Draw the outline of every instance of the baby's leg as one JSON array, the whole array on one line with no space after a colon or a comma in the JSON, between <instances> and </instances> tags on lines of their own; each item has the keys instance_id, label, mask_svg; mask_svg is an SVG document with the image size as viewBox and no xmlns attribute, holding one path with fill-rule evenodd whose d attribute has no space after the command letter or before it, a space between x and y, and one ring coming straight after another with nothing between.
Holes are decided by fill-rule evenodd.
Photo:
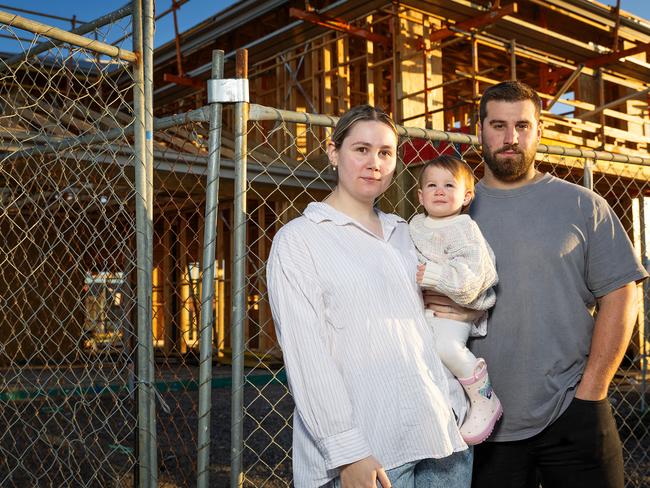
<instances>
[{"instance_id":1,"label":"baby's leg","mask_svg":"<svg viewBox=\"0 0 650 488\"><path fill-rule=\"evenodd\" d=\"M444 364L459 380L465 391L470 401L470 409L460 429L461 434L468 445L474 445L482 442L489 436L502 413L502 408L497 396L493 392L484 359L478 359L469 351L465 345L470 333L471 325L467 323L438 318L427 315L427 320L434 329L436 344L436 349Z\"/></svg>"},{"instance_id":2,"label":"baby's leg","mask_svg":"<svg viewBox=\"0 0 650 488\"><path fill-rule=\"evenodd\" d=\"M471 327L468 323L447 319L432 317L428 317L429 324L433 326L436 343L436 349L443 363L457 378L467 378L473 375L478 360L466 346Z\"/></svg>"}]
</instances>

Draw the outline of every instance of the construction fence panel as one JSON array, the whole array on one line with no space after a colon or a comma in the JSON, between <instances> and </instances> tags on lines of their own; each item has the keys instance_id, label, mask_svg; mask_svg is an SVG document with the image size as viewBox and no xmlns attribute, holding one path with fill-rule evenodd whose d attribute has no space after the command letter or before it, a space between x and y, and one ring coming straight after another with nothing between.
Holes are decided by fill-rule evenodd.
<instances>
[{"instance_id":1,"label":"construction fence panel","mask_svg":"<svg viewBox=\"0 0 650 488\"><path fill-rule=\"evenodd\" d=\"M160 471L159 482L175 486L197 486L197 453L198 443L200 344L205 209L208 169L208 144L209 122L196 121L156 130L154 136L153 331L156 364L154 384L163 401L157 411L157 435ZM229 249L232 217L232 137L226 134L222 140L222 158L226 158L217 219L217 255L212 312L214 350L211 385L212 397L210 486L227 486L230 472L230 352L224 346L225 318L228 314L226 303L230 303L230 264L222 249Z\"/></svg>"},{"instance_id":2,"label":"construction fence panel","mask_svg":"<svg viewBox=\"0 0 650 488\"><path fill-rule=\"evenodd\" d=\"M154 384L162 400L156 413L157 435L160 471L159 482L175 486L196 486L198 474L197 457L198 445L200 389L200 336L204 301L212 300L212 364L210 410L209 486L220 487L229 485L232 461L231 444L232 365L238 355L231 347L232 335L233 272L235 240L235 141L232 106L224 106L224 126L220 144L221 159L218 208L216 219L214 297L205 297L203 287L206 192L208 184L209 123L206 119L189 122L183 113L177 117L185 122L154 131L153 311L153 333L156 366ZM267 481L286 483L291 477L287 455L288 445L283 445L280 455L285 467L280 478L266 475L273 463L265 464L253 484L261 487ZM249 369L254 358L247 353L245 359L248 374L247 383L261 387L272 378L268 372ZM261 266L246 255L246 270ZM262 168L254 160L250 164L251 171L261 172ZM246 389L244 403L253 402L254 396ZM246 221L248 234L252 235L254 223ZM276 381L283 389L286 381L281 374ZM265 449L260 438L257 450ZM283 401L291 402L286 393ZM290 425L285 426L290 438ZM276 354L274 368L279 365ZM251 463L247 452L246 463ZM247 417L244 426L250 426Z\"/></svg>"},{"instance_id":3,"label":"construction fence panel","mask_svg":"<svg viewBox=\"0 0 650 488\"><path fill-rule=\"evenodd\" d=\"M132 63L2 24L0 35L13 39L22 46L22 57L0 60L1 129L0 134L0 394L0 487L49 486L133 486L137 464L136 357L136 237L133 129L136 122L132 102L134 83ZM100 41L122 37L117 46L129 51L132 17L126 14L87 33L87 39Z\"/></svg>"},{"instance_id":4,"label":"construction fence panel","mask_svg":"<svg viewBox=\"0 0 650 488\"><path fill-rule=\"evenodd\" d=\"M268 301L265 276L265 265L274 236L280 227L301 214L308 203L323 199L336 184L335 175L329 166L325 151L328 138L336 118L324 116L312 116L251 105L247 136L248 183L244 197L247 204L245 285L247 308L242 327L245 340L244 406L243 445L233 445L233 453L242 448L243 462L243 482L245 486L288 486L291 481L291 450L293 403L288 387ZM650 426L648 420L647 356L649 336L646 315L648 294L647 285L639 285L640 314L633 337L622 364L610 388L610 397L623 444L627 488L640 488L650 485ZM645 195L650 193L650 167L640 164L622 163L578 157L559 156L538 153L538 169L576 184L590 186L606 199L618 215L640 255L646 253ZM466 135L414 129L401 129L398 164L393 183L377 203L383 211L397 213L408 220L420 210L417 201L417 177L423 162L443 154L457 155L470 165L478 178L482 176L481 155L476 140ZM227 258L228 250L222 248L218 259ZM612 154L600 153L600 157L612 160ZM227 328L223 339L229 344ZM548 152L561 152L559 148L551 148Z\"/></svg>"}]
</instances>

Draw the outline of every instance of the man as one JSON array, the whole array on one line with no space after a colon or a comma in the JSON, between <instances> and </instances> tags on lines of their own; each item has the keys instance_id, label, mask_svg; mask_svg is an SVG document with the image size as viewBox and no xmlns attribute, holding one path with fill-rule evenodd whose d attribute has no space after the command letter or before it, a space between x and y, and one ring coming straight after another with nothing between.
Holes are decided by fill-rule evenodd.
<instances>
[{"instance_id":1,"label":"man","mask_svg":"<svg viewBox=\"0 0 650 488\"><path fill-rule=\"evenodd\" d=\"M492 382L505 410L489 441L475 447L473 487L536 488L540 477L544 488L581 487L624 487L621 443L607 397L608 387L628 345L636 317L636 282L648 276L638 261L623 227L605 200L586 189L537 171L533 163L541 135L540 116L541 102L534 90L520 82L508 81L488 88L480 101L479 140L482 144L485 174L477 186L471 213L495 253L499 278L496 304L489 317L487 337L472 340L471 351L490 365Z\"/></svg>"}]
</instances>

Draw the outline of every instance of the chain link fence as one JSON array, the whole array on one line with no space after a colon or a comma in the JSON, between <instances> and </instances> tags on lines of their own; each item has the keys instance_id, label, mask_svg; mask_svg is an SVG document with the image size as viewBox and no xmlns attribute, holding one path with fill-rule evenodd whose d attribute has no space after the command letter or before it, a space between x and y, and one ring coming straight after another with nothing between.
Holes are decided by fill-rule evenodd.
<instances>
[{"instance_id":1,"label":"chain link fence","mask_svg":"<svg viewBox=\"0 0 650 488\"><path fill-rule=\"evenodd\" d=\"M79 42L96 46L82 47L39 34L50 27L3 13L0 35L13 40L22 47L22 54L0 60L0 142L0 411L0 485L4 487L47 486L132 486L137 463L136 352L136 233L133 128L136 121L132 100L135 83L126 40L113 47L103 42L130 34L133 26L129 8L124 8L79 29Z\"/></svg>"},{"instance_id":2,"label":"chain link fence","mask_svg":"<svg viewBox=\"0 0 650 488\"><path fill-rule=\"evenodd\" d=\"M157 408L157 416L160 480L172 486L196 486L199 404L200 333L203 262L202 258L207 174L208 124L198 121L156 130L154 136L153 321L153 335L156 354L155 385L168 408ZM214 366L211 385L213 389L212 422L213 440L212 447L211 486L227 486L229 477L230 421L230 367L224 363L224 319L230 294L230 283L225 274L226 264L220 250L215 281L216 295L212 301L214 359L221 363ZM222 249L230 233L227 204L217 220L218 246ZM232 145L224 140L223 151L226 158L232 158Z\"/></svg>"}]
</instances>

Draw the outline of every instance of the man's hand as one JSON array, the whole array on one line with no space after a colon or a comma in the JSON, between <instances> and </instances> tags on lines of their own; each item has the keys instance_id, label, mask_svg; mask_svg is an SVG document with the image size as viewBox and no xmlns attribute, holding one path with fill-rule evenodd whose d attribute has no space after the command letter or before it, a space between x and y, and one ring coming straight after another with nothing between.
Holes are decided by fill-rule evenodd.
<instances>
[{"instance_id":1,"label":"man's hand","mask_svg":"<svg viewBox=\"0 0 650 488\"><path fill-rule=\"evenodd\" d=\"M391 484L384 470L379 462L374 457L370 456L361 460L344 466L340 471L341 488L377 488L377 480L381 484L381 488L390 488Z\"/></svg>"},{"instance_id":2,"label":"man's hand","mask_svg":"<svg viewBox=\"0 0 650 488\"><path fill-rule=\"evenodd\" d=\"M434 291L423 290L423 295L424 303L426 308L433 311L436 317L445 318L459 321L472 323L483 315L485 311L480 311L467 308L457 304L448 297L440 294Z\"/></svg>"},{"instance_id":3,"label":"man's hand","mask_svg":"<svg viewBox=\"0 0 650 488\"><path fill-rule=\"evenodd\" d=\"M417 269L416 278L416 282L420 285L421 285L424 277L424 274L426 266L425 264L418 264Z\"/></svg>"}]
</instances>

